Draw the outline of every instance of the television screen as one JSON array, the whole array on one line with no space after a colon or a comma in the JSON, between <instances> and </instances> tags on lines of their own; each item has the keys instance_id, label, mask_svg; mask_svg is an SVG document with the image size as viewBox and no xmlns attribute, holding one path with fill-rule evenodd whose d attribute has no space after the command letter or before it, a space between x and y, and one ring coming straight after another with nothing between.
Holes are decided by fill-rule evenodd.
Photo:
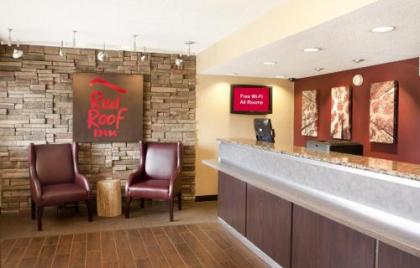
<instances>
[{"instance_id":1,"label":"television screen","mask_svg":"<svg viewBox=\"0 0 420 268\"><path fill-rule=\"evenodd\" d=\"M248 85L231 85L231 113L242 114L272 114L272 88L268 86Z\"/></svg>"}]
</instances>

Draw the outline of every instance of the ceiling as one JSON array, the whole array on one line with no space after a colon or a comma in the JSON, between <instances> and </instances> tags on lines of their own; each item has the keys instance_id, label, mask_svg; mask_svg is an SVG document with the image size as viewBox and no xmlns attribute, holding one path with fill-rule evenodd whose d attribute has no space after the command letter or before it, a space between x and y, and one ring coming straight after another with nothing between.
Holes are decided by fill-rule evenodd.
<instances>
[{"instance_id":1,"label":"ceiling","mask_svg":"<svg viewBox=\"0 0 420 268\"><path fill-rule=\"evenodd\" d=\"M291 0L159 0L74 0L70 1L58 0L1 0L2 10L8 10L0 15L0 40L7 40L9 26L13 29L13 39L25 44L32 44L58 46L63 39L66 46L71 46L73 29L77 30L77 46L85 48L102 48L104 41L108 49L123 50L132 50L133 35L138 33L137 47L140 51L144 45L151 51L174 52L186 52L187 48L184 41L191 40L198 42L192 47L192 53L198 53L227 36L250 24L274 8L281 8ZM420 56L420 0L379 0L371 4L303 31L285 37L266 45L251 50L200 71L201 74L270 77L282 76L300 78L362 67L416 57ZM391 33L377 34L370 32L371 27L392 25L397 28ZM306 53L302 50L308 47L321 47L322 51L314 53ZM263 65L264 61L275 61L276 65ZM358 64L352 61L361 58L366 60ZM323 67L322 71L314 70Z\"/></svg>"},{"instance_id":2,"label":"ceiling","mask_svg":"<svg viewBox=\"0 0 420 268\"><path fill-rule=\"evenodd\" d=\"M242 76L271 77L282 76L300 78L374 65L389 62L416 57L420 57L420 0L381 0L372 4L304 31L243 54L233 59L201 72L205 74L231 75L236 74ZM387 26L390 25L395 26L396 30L392 32L379 34L370 32L371 28L379 26ZM314 53L306 53L302 50L308 47L321 47L322 51ZM276 61L276 65L263 65L264 61ZM354 63L352 60L361 58L366 60L361 63ZM325 68L321 71L316 71L315 68Z\"/></svg>"},{"instance_id":3,"label":"ceiling","mask_svg":"<svg viewBox=\"0 0 420 268\"><path fill-rule=\"evenodd\" d=\"M58 46L63 39L66 45L72 44L72 31L77 29L77 46L87 48L102 48L105 41L107 48L119 50L131 50L133 46L133 35L138 34L137 48L145 46L154 51L177 52L187 50L185 41L192 40L198 43L192 47L193 52L197 53L224 37L248 24L274 7L288 0L260 0L256 1L232 0L89 0L1 0L2 13L0 17L0 40L6 40L8 35L8 28L13 28L13 39L22 41L20 43Z\"/></svg>"}]
</instances>

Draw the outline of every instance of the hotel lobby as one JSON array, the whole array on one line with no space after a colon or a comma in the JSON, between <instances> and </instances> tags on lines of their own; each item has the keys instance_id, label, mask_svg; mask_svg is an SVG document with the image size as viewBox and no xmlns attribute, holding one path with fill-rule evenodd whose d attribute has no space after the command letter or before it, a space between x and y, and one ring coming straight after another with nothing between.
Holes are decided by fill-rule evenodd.
<instances>
[{"instance_id":1,"label":"hotel lobby","mask_svg":"<svg viewBox=\"0 0 420 268\"><path fill-rule=\"evenodd\" d=\"M197 0L46 1L1 0L0 25L0 267L195 267L372 268L420 268L420 102L420 0L272 0L248 1Z\"/></svg>"}]
</instances>

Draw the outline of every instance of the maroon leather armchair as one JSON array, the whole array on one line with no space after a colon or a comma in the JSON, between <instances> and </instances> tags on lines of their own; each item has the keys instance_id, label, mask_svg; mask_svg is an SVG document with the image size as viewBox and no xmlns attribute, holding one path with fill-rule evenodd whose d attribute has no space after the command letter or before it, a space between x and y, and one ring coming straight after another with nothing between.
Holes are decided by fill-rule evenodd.
<instances>
[{"instance_id":1,"label":"maroon leather armchair","mask_svg":"<svg viewBox=\"0 0 420 268\"><path fill-rule=\"evenodd\" d=\"M33 219L37 218L38 224L38 230L42 231L42 217L45 206L55 206L70 203L75 203L77 207L79 201L85 201L88 211L88 220L92 222L92 213L89 200L90 188L88 183L85 177L79 173L78 166L78 147L76 143L70 144L51 144L35 145L31 143L29 147L29 152L31 195L31 215Z\"/></svg>"},{"instance_id":2,"label":"maroon leather armchair","mask_svg":"<svg viewBox=\"0 0 420 268\"><path fill-rule=\"evenodd\" d=\"M150 199L169 200L170 221L173 221L173 209L175 196L177 197L179 210L182 209L181 179L180 177L182 165L182 146L181 142L173 143L166 143L148 142L150 143L139 142L140 156L139 165L137 170L130 174L125 189L126 198L125 211L125 216L129 219L130 208L130 204L133 199L141 199L141 207L144 208L144 199Z\"/></svg>"}]
</instances>

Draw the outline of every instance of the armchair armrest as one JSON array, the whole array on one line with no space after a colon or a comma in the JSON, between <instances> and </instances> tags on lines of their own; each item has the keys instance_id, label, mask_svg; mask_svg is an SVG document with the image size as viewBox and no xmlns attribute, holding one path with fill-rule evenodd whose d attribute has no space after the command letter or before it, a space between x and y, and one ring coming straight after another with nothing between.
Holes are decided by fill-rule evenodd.
<instances>
[{"instance_id":1,"label":"armchair armrest","mask_svg":"<svg viewBox=\"0 0 420 268\"><path fill-rule=\"evenodd\" d=\"M140 156L139 161L139 165L137 169L131 173L130 174L126 183L125 188L125 192L127 195L130 186L137 182L139 182L141 179L142 174L143 174L145 162L145 144L141 141L139 141L139 150Z\"/></svg>"},{"instance_id":2,"label":"armchair armrest","mask_svg":"<svg viewBox=\"0 0 420 268\"><path fill-rule=\"evenodd\" d=\"M182 165L183 155L183 149L182 144L181 142L177 142L177 165L175 170L170 179L169 192L169 196L171 197L179 191L180 191L182 183L181 178Z\"/></svg>"},{"instance_id":3,"label":"armchair armrest","mask_svg":"<svg viewBox=\"0 0 420 268\"><path fill-rule=\"evenodd\" d=\"M127 195L130 186L141 180L141 176L143 172L141 169L138 169L131 173L130 173L127 181L125 187L125 191Z\"/></svg>"},{"instance_id":4,"label":"armchair armrest","mask_svg":"<svg viewBox=\"0 0 420 268\"><path fill-rule=\"evenodd\" d=\"M36 159L35 152L35 148L33 143L32 142L29 146L28 159L29 157L29 169L30 177L31 193L32 199L37 203L41 200L42 194L42 188L38 177L36 172L35 163Z\"/></svg>"},{"instance_id":5,"label":"armchair armrest","mask_svg":"<svg viewBox=\"0 0 420 268\"><path fill-rule=\"evenodd\" d=\"M90 186L85 176L83 175L79 172L78 163L78 144L74 142L73 142L72 146L73 162L73 166L75 179L75 183L82 187L83 188L89 193L90 193Z\"/></svg>"},{"instance_id":6,"label":"armchair armrest","mask_svg":"<svg viewBox=\"0 0 420 268\"><path fill-rule=\"evenodd\" d=\"M181 178L181 174L180 172L176 172L171 176L170 180L169 189L169 196L172 197L173 197L173 195L179 192L181 188L182 182Z\"/></svg>"},{"instance_id":7,"label":"armchair armrest","mask_svg":"<svg viewBox=\"0 0 420 268\"><path fill-rule=\"evenodd\" d=\"M85 176L79 173L75 173L75 183L82 187L83 188L89 193L90 193L90 186Z\"/></svg>"},{"instance_id":8,"label":"armchair armrest","mask_svg":"<svg viewBox=\"0 0 420 268\"><path fill-rule=\"evenodd\" d=\"M32 164L31 163L30 170L30 176L31 194L32 198L35 203L39 203L42 197L42 190L41 185L38 178L34 168Z\"/></svg>"}]
</instances>

